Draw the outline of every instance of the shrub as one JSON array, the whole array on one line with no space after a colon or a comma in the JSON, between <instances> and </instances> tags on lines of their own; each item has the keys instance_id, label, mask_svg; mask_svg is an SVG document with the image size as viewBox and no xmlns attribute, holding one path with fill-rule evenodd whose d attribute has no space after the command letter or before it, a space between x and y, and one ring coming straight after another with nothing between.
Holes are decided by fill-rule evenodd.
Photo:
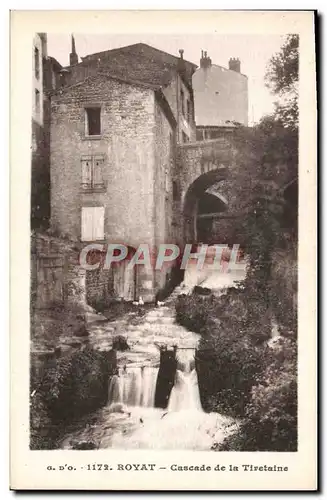
<instances>
[{"instance_id":1,"label":"shrub","mask_svg":"<svg viewBox=\"0 0 327 500\"><path fill-rule=\"evenodd\" d=\"M198 374L199 386L203 408L208 411L215 411L233 416L243 416L247 404L251 397L251 390L257 379L258 374L263 370L260 350L252 345L244 332L240 331L216 327L211 332L201 339L196 358L196 366Z\"/></svg>"},{"instance_id":2,"label":"shrub","mask_svg":"<svg viewBox=\"0 0 327 500\"><path fill-rule=\"evenodd\" d=\"M52 421L64 421L81 416L95 410L107 402L109 376L113 374L116 368L116 356L113 351L105 352L97 351L91 348L87 348L83 350L66 357L60 359L56 366L48 370L42 384L41 389L47 410Z\"/></svg>"},{"instance_id":3,"label":"shrub","mask_svg":"<svg viewBox=\"0 0 327 500\"><path fill-rule=\"evenodd\" d=\"M215 310L218 303L216 298L212 295L208 297L195 294L183 295L179 296L176 302L176 321L183 326L197 333L202 333L205 329L207 320L213 317L216 317Z\"/></svg>"},{"instance_id":4,"label":"shrub","mask_svg":"<svg viewBox=\"0 0 327 500\"><path fill-rule=\"evenodd\" d=\"M276 349L267 348L263 354L263 358L266 368L259 378L258 383L253 387L250 400L246 408L245 417L237 433L228 438L215 448L220 451L297 451L297 391L296 346L295 342L289 339L284 339Z\"/></svg>"}]
</instances>

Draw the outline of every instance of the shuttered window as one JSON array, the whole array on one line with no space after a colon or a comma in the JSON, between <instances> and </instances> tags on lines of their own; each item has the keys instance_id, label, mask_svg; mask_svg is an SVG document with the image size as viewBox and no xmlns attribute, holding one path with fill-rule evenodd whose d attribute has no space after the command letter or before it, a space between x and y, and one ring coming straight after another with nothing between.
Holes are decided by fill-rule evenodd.
<instances>
[{"instance_id":1,"label":"shuttered window","mask_svg":"<svg viewBox=\"0 0 327 500\"><path fill-rule=\"evenodd\" d=\"M82 188L87 190L92 189L103 188L104 186L103 174L104 162L104 155L94 155L92 156L83 156L81 160L82 166Z\"/></svg>"},{"instance_id":2,"label":"shuttered window","mask_svg":"<svg viewBox=\"0 0 327 500\"><path fill-rule=\"evenodd\" d=\"M104 240L104 207L82 207L81 220L81 241L89 241Z\"/></svg>"}]
</instances>

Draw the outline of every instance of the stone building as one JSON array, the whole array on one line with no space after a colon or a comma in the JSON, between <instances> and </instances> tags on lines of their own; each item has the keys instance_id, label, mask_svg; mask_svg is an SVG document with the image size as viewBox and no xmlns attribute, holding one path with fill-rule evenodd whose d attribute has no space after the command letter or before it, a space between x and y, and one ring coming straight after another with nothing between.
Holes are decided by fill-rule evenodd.
<instances>
[{"instance_id":1,"label":"stone building","mask_svg":"<svg viewBox=\"0 0 327 500\"><path fill-rule=\"evenodd\" d=\"M230 58L228 69L212 63L211 59L206 52L202 51L200 62L200 66L194 73L192 77L195 105L195 116L197 135L197 140L215 139L224 136L228 136L233 130L233 121L248 126L248 77L241 73L241 64L239 59Z\"/></svg>"},{"instance_id":2,"label":"stone building","mask_svg":"<svg viewBox=\"0 0 327 500\"><path fill-rule=\"evenodd\" d=\"M54 231L86 245L92 242L126 244L132 251L142 244L147 244L154 250L162 243L176 242L180 221L174 219L174 204L179 198L178 176L176 172L175 152L178 144L195 140L194 104L191 78L196 66L183 59L183 51L176 57L143 44L138 44L85 57L79 64L74 42L70 57L70 66L61 70L61 87L51 93L51 134L50 141L51 163L51 224ZM137 266L138 271L131 273L123 264L110 270L88 271L87 282L90 290L104 290L106 295L132 300L141 296L145 300L153 300L157 292L164 287L168 277L165 273ZM98 297L92 296L94 302Z\"/></svg>"},{"instance_id":3,"label":"stone building","mask_svg":"<svg viewBox=\"0 0 327 500\"><path fill-rule=\"evenodd\" d=\"M49 156L50 130L50 109L48 91L55 89L60 83L60 75L61 65L53 58L47 56L47 35L44 33L36 33L33 40L32 69L32 147L31 170L32 175L31 190L31 225L32 229L45 229L49 227L50 209L50 172L49 168L50 162Z\"/></svg>"}]
</instances>

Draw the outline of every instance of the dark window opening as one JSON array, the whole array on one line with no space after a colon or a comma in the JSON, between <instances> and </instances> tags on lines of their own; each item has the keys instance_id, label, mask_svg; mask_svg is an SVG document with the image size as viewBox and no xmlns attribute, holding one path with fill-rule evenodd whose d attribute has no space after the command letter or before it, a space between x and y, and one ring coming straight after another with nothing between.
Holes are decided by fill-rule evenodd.
<instances>
[{"instance_id":1,"label":"dark window opening","mask_svg":"<svg viewBox=\"0 0 327 500\"><path fill-rule=\"evenodd\" d=\"M38 114L40 113L40 94L39 90L35 89L35 113Z\"/></svg>"},{"instance_id":2,"label":"dark window opening","mask_svg":"<svg viewBox=\"0 0 327 500\"><path fill-rule=\"evenodd\" d=\"M34 52L34 66L35 76L38 80L39 78L39 73L40 69L39 60L39 49L35 47Z\"/></svg>"},{"instance_id":3,"label":"dark window opening","mask_svg":"<svg viewBox=\"0 0 327 500\"><path fill-rule=\"evenodd\" d=\"M101 108L99 107L89 107L91 108L86 108L86 114L87 126L86 131L89 136L101 135Z\"/></svg>"},{"instance_id":4,"label":"dark window opening","mask_svg":"<svg viewBox=\"0 0 327 500\"><path fill-rule=\"evenodd\" d=\"M182 114L185 115L184 99L184 91L181 89L180 93L181 107Z\"/></svg>"},{"instance_id":5,"label":"dark window opening","mask_svg":"<svg viewBox=\"0 0 327 500\"><path fill-rule=\"evenodd\" d=\"M192 119L192 108L190 100L188 98L187 103L187 118L189 123L191 123Z\"/></svg>"},{"instance_id":6,"label":"dark window opening","mask_svg":"<svg viewBox=\"0 0 327 500\"><path fill-rule=\"evenodd\" d=\"M173 181L173 199L174 201L178 200L179 196L178 186L176 181Z\"/></svg>"}]
</instances>

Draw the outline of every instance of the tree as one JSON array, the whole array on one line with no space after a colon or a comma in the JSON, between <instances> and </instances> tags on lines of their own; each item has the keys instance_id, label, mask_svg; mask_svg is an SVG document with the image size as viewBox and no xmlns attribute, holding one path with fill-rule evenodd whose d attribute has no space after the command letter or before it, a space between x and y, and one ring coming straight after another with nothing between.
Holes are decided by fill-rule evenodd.
<instances>
[{"instance_id":1,"label":"tree","mask_svg":"<svg viewBox=\"0 0 327 500\"><path fill-rule=\"evenodd\" d=\"M297 128L298 124L298 93L299 71L299 36L296 34L288 34L279 52L272 57L269 63L266 74L266 85L278 99L275 105L275 116L288 128Z\"/></svg>"}]
</instances>

